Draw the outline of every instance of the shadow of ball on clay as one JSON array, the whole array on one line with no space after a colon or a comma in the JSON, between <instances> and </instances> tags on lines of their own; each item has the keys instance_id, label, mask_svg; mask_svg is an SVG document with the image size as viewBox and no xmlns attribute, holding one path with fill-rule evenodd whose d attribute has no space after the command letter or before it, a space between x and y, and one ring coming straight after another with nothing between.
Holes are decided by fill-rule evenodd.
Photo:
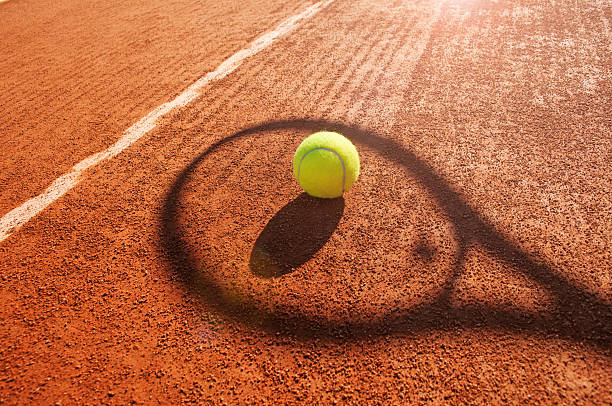
<instances>
[{"instance_id":1,"label":"shadow of ball on clay","mask_svg":"<svg viewBox=\"0 0 612 406\"><path fill-rule=\"evenodd\" d=\"M267 224L257 238L251 252L249 264L251 271L257 276L264 278L270 278L279 277L290 273L313 257L325 244L330 238L336 229L343 214L345 205L343 198L329 199L321 199L312 197L305 193L303 193L279 210Z\"/></svg>"}]
</instances>

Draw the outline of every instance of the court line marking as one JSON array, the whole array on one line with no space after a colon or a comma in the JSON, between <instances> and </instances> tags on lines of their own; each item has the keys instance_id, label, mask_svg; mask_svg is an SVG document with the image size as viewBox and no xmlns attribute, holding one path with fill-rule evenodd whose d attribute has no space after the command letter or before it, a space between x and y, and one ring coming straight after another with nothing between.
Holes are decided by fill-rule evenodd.
<instances>
[{"instance_id":1,"label":"court line marking","mask_svg":"<svg viewBox=\"0 0 612 406\"><path fill-rule=\"evenodd\" d=\"M284 20L273 30L263 34L252 42L248 48L240 50L220 64L215 71L210 72L193 83L172 101L160 105L126 130L118 141L104 150L89 156L73 166L72 171L59 177L43 192L37 196L28 200L21 205L4 215L0 220L0 242L5 240L18 229L78 184L82 179L83 172L105 160L115 157L156 127L157 120L175 109L185 107L201 95L201 90L208 84L222 79L231 73L241 65L244 60L260 52L298 27L300 22L312 17L336 0L324 0L313 4L300 13Z\"/></svg>"}]
</instances>

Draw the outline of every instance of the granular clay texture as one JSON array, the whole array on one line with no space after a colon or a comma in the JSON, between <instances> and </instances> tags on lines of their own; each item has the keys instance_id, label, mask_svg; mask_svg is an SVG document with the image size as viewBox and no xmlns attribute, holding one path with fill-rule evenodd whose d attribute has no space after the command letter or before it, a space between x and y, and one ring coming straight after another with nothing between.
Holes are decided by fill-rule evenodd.
<instances>
[{"instance_id":1,"label":"granular clay texture","mask_svg":"<svg viewBox=\"0 0 612 406\"><path fill-rule=\"evenodd\" d=\"M121 154L85 172L79 184L0 244L0 403L19 404L612 404L612 203L610 199L612 127L612 61L610 29L612 10L605 1L481 0L337 0L260 53L245 60L232 74L204 88L195 102L169 113L152 131ZM285 19L303 11L312 2L259 0L214 2L141 0L136 2L11 0L0 4L0 216L38 194L80 160L113 144L127 128ZM319 200L302 193L292 174L293 152L306 136L321 129L341 132L355 143L361 158L361 176L341 199Z\"/></svg>"}]
</instances>

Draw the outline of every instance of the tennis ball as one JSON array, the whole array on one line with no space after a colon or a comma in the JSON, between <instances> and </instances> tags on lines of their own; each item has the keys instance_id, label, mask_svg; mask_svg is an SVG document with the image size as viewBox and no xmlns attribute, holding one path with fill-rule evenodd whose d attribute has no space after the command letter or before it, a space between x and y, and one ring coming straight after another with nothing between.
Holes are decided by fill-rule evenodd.
<instances>
[{"instance_id":1,"label":"tennis ball","mask_svg":"<svg viewBox=\"0 0 612 406\"><path fill-rule=\"evenodd\" d=\"M295 153L293 163L293 169L294 175L300 185L309 195L320 198L337 198L350 189L359 176L360 167L359 156L356 148L349 140L337 132L320 131L313 134L308 137L300 144Z\"/></svg>"}]
</instances>

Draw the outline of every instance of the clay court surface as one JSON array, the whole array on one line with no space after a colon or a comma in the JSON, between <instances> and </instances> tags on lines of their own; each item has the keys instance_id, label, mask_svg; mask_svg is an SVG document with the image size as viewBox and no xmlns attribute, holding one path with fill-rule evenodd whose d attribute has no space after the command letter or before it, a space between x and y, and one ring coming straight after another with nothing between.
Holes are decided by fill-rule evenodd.
<instances>
[{"instance_id":1,"label":"clay court surface","mask_svg":"<svg viewBox=\"0 0 612 406\"><path fill-rule=\"evenodd\" d=\"M612 398L612 6L605 0L340 0L320 2L295 0L197 1L187 0L8 0L0 4L0 216L0 404L178 404L611 404ZM361 155L361 175L354 187L338 200L317 200L303 193L292 175L293 152L304 137L318 130L337 130L351 139ZM103 160L100 154L137 128L133 143ZM50 196L30 218L20 212ZM138 122L170 105L141 131ZM164 104L182 97L190 89L186 103Z\"/></svg>"}]
</instances>

